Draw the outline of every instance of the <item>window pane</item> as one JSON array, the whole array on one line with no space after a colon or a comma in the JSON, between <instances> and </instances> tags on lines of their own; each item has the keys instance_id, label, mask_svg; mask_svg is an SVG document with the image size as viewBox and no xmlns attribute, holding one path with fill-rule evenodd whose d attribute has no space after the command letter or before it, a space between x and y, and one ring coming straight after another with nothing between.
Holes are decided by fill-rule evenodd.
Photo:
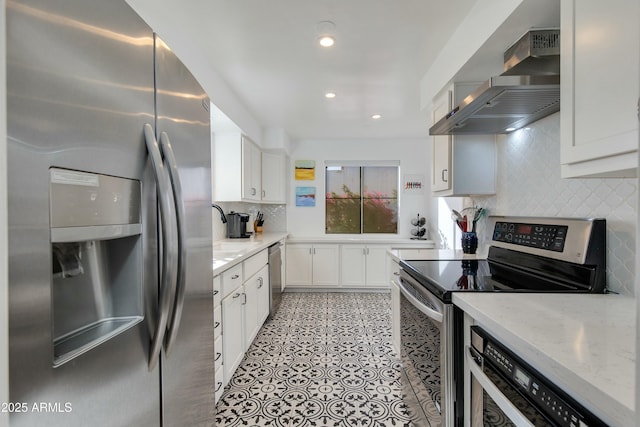
<instances>
[{"instance_id":1,"label":"window pane","mask_svg":"<svg viewBox=\"0 0 640 427\"><path fill-rule=\"evenodd\" d=\"M326 173L326 186L327 198L360 198L360 167L341 167L339 168L327 168Z\"/></svg>"},{"instance_id":2,"label":"window pane","mask_svg":"<svg viewBox=\"0 0 640 427\"><path fill-rule=\"evenodd\" d=\"M397 197L398 195L398 167L364 167L363 172L363 233L397 233L398 203Z\"/></svg>"},{"instance_id":3,"label":"window pane","mask_svg":"<svg viewBox=\"0 0 640 427\"><path fill-rule=\"evenodd\" d=\"M326 198L326 233L353 233L357 234L361 233L360 214L360 199L346 198Z\"/></svg>"}]
</instances>

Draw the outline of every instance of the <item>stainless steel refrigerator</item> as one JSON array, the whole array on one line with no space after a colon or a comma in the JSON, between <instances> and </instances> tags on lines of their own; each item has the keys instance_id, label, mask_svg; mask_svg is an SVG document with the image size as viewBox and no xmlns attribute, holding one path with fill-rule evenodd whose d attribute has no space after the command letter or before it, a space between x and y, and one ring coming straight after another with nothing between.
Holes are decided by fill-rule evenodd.
<instances>
[{"instance_id":1,"label":"stainless steel refrigerator","mask_svg":"<svg viewBox=\"0 0 640 427\"><path fill-rule=\"evenodd\" d=\"M8 154L10 426L193 426L214 424L214 368L212 279L209 99L200 85L167 46L123 0L10 0L6 1Z\"/></svg>"}]
</instances>

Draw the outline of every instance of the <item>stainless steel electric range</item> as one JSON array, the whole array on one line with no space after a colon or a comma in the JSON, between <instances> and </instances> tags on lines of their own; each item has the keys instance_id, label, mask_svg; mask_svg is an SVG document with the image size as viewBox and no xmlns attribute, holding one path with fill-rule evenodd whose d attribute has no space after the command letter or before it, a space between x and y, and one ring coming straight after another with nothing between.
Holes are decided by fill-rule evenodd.
<instances>
[{"instance_id":1,"label":"stainless steel electric range","mask_svg":"<svg viewBox=\"0 0 640 427\"><path fill-rule=\"evenodd\" d=\"M503 217L493 216L488 218L488 230L492 231L486 260L402 260L399 284L401 292L401 348L403 393L416 426L442 425L447 427L462 425L462 313L451 304L453 292L538 292L561 293L605 293L606 247L606 223L604 219L580 219L525 217Z\"/></svg>"}]
</instances>

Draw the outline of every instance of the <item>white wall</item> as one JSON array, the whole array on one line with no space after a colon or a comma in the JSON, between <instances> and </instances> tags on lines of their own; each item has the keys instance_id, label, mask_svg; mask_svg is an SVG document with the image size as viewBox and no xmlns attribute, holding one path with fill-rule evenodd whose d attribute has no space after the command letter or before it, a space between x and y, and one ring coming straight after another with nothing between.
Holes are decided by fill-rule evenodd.
<instances>
[{"instance_id":1,"label":"white wall","mask_svg":"<svg viewBox=\"0 0 640 427\"><path fill-rule=\"evenodd\" d=\"M396 140L378 139L361 139L356 140L310 140L293 143L290 154L290 164L287 171L288 183L287 230L292 236L325 236L325 187L324 166L326 160L360 160L373 161L378 160L391 161L395 160L400 161L400 181L407 174L418 174L423 176L424 182L428 187L429 172L431 161L430 146L427 139L400 139ZM410 219L417 215L426 216L430 210L431 196L426 189L419 194L409 194L400 189L399 228L399 236L409 238L411 226ZM294 176L294 160L316 160L315 181L295 181ZM316 207L295 207L295 186L316 186Z\"/></svg>"}]
</instances>

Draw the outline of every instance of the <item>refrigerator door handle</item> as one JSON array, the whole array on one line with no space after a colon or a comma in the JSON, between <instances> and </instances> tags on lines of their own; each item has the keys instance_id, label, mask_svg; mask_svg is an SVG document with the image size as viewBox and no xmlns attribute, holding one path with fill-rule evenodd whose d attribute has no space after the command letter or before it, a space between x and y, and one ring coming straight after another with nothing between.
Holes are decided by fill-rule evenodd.
<instances>
[{"instance_id":1,"label":"refrigerator door handle","mask_svg":"<svg viewBox=\"0 0 640 427\"><path fill-rule=\"evenodd\" d=\"M184 223L184 202L181 184L176 160L168 134L163 131L160 136L160 147L165 160L172 188L175 207L176 218L178 255L177 260L177 281L172 315L169 321L168 332L165 345L166 354L168 355L175 340L180 322L184 301L186 282L186 271L185 267L186 261L186 254L184 238L185 234Z\"/></svg>"},{"instance_id":2,"label":"refrigerator door handle","mask_svg":"<svg viewBox=\"0 0 640 427\"><path fill-rule=\"evenodd\" d=\"M148 365L149 371L153 370L158 362L167 326L171 303L176 284L174 268L176 264L175 259L177 255L177 246L171 231L170 219L174 214L172 205L169 199L169 185L157 140L151 124L144 124L144 130L145 140L153 168L157 187L162 238L162 260L158 317L150 351Z\"/></svg>"}]
</instances>

